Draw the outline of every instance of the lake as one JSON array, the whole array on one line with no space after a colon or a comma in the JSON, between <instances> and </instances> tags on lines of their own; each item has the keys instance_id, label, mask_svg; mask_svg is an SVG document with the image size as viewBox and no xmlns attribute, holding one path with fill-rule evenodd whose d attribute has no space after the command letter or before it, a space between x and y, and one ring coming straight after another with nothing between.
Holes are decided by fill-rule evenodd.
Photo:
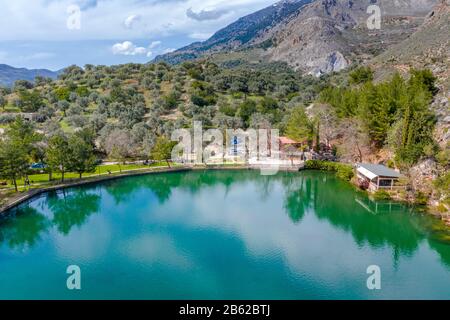
<instances>
[{"instance_id":1,"label":"lake","mask_svg":"<svg viewBox=\"0 0 450 320\"><path fill-rule=\"evenodd\" d=\"M9 217L0 221L0 299L450 299L450 233L439 220L398 203L375 202L331 174L319 172L281 173L275 176L261 176L258 171L235 170L164 173L122 179L45 194L12 210ZM81 290L68 290L66 269L71 265L79 266L81 273ZM369 290L367 286L367 268L372 265L379 266L381 273L381 290Z\"/></svg>"}]
</instances>

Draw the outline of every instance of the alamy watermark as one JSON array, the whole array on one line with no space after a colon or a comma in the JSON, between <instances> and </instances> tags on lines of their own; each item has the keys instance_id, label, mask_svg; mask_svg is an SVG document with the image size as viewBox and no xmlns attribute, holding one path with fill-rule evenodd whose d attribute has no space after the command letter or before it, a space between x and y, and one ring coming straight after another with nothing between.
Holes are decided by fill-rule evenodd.
<instances>
[{"instance_id":1,"label":"alamy watermark","mask_svg":"<svg viewBox=\"0 0 450 320\"><path fill-rule=\"evenodd\" d=\"M68 290L81 290L81 270L79 266L75 265L71 265L67 267L66 272L70 276L67 278L66 285Z\"/></svg>"},{"instance_id":2,"label":"alamy watermark","mask_svg":"<svg viewBox=\"0 0 450 320\"><path fill-rule=\"evenodd\" d=\"M239 129L211 129L204 131L201 122L194 122L193 129L178 129L174 130L171 136L171 140L179 143L172 150L171 159L176 162L197 165L201 164L214 165L222 165L228 162L234 163L239 162L256 165L261 170L261 174L266 175L275 175L279 170L281 163L279 145L279 130L275 129L249 129L245 130Z\"/></svg>"},{"instance_id":3,"label":"alamy watermark","mask_svg":"<svg viewBox=\"0 0 450 320\"><path fill-rule=\"evenodd\" d=\"M370 30L380 30L381 28L381 8L377 5L370 5L367 9L367 13L371 15L369 17L367 20L367 28Z\"/></svg>"},{"instance_id":4,"label":"alamy watermark","mask_svg":"<svg viewBox=\"0 0 450 320\"><path fill-rule=\"evenodd\" d=\"M366 272L370 275L367 279L366 284L368 289L371 290L381 290L381 268L376 265L372 265L367 268Z\"/></svg>"}]
</instances>

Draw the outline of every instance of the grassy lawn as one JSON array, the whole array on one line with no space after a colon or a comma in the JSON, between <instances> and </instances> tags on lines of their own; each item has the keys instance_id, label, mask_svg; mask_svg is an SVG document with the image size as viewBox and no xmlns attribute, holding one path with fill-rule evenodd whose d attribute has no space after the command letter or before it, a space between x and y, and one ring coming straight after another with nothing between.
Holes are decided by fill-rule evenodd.
<instances>
[{"instance_id":1,"label":"grassy lawn","mask_svg":"<svg viewBox=\"0 0 450 320\"><path fill-rule=\"evenodd\" d=\"M121 168L122 172L135 170L146 169L154 167L163 167L167 166L167 162L160 162L158 163L154 163L150 165L132 164L120 165L102 165L97 167L95 172L91 173L87 173L83 174L83 178L108 174L108 172L115 173L119 173ZM34 186L31 186L35 188L49 183L49 175L46 173L42 174L38 174L30 175L29 177L30 183ZM79 179L79 175L77 173L65 172L65 180ZM52 182L56 182L61 179L61 173L54 173ZM20 190L22 190L24 183L24 178L17 181ZM6 188L10 188L14 186L9 180Z\"/></svg>"}]
</instances>

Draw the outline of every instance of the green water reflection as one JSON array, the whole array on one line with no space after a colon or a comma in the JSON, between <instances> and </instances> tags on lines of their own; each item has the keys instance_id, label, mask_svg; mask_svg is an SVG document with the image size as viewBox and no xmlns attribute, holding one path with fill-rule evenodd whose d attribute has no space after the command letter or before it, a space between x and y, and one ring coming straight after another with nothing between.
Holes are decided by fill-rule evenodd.
<instances>
[{"instance_id":1,"label":"green water reflection","mask_svg":"<svg viewBox=\"0 0 450 320\"><path fill-rule=\"evenodd\" d=\"M283 173L271 177L263 176L254 171L206 171L160 174L122 179L91 186L50 193L12 210L9 218L0 223L0 298L123 299L250 299L313 299L450 298L450 233L438 220L398 203L373 202L346 183L329 174L317 172ZM71 264L79 264L83 271L84 289L76 293L65 288L65 268ZM378 292L370 291L365 287L366 267L372 264L380 265L383 272L383 289Z\"/></svg>"}]
</instances>

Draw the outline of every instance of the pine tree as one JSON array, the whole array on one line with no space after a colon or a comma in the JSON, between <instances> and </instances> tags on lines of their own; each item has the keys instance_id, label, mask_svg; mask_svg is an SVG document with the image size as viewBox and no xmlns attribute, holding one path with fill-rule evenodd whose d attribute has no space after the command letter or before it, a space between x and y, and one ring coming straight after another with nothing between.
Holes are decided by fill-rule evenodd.
<instances>
[{"instance_id":1,"label":"pine tree","mask_svg":"<svg viewBox=\"0 0 450 320\"><path fill-rule=\"evenodd\" d=\"M26 148L9 137L5 139L0 141L0 176L9 179L13 182L16 192L18 192L17 180L25 176L29 165L28 156Z\"/></svg>"},{"instance_id":2,"label":"pine tree","mask_svg":"<svg viewBox=\"0 0 450 320\"><path fill-rule=\"evenodd\" d=\"M59 171L61 174L61 181L64 182L64 176L69 164L69 146L67 138L63 134L59 134L54 136L50 138L46 154L46 161L49 166L51 171Z\"/></svg>"},{"instance_id":3,"label":"pine tree","mask_svg":"<svg viewBox=\"0 0 450 320\"><path fill-rule=\"evenodd\" d=\"M286 135L290 138L297 141L302 141L307 140L310 145L314 138L314 124L308 117L303 107L296 107L292 112L289 119L286 129Z\"/></svg>"},{"instance_id":4,"label":"pine tree","mask_svg":"<svg viewBox=\"0 0 450 320\"><path fill-rule=\"evenodd\" d=\"M360 102L360 110L359 115L361 119L364 122L373 143L378 147L382 147L385 141L389 124L385 100L382 96L382 89L379 88L371 83L368 83L362 88Z\"/></svg>"},{"instance_id":5,"label":"pine tree","mask_svg":"<svg viewBox=\"0 0 450 320\"><path fill-rule=\"evenodd\" d=\"M173 148L176 144L176 142L171 141L163 136L160 136L156 141L155 145L152 150L151 155L151 156L153 160L162 161L166 161L166 162L170 169L170 163L171 155Z\"/></svg>"},{"instance_id":6,"label":"pine tree","mask_svg":"<svg viewBox=\"0 0 450 320\"><path fill-rule=\"evenodd\" d=\"M434 85L434 78L426 71L414 71L411 78L408 83L407 88L408 101L402 116L403 121L402 130L402 144L396 153L397 160L404 166L408 167L414 164L425 154L425 148L434 144L432 134L436 120L434 115L429 109L432 98Z\"/></svg>"},{"instance_id":7,"label":"pine tree","mask_svg":"<svg viewBox=\"0 0 450 320\"><path fill-rule=\"evenodd\" d=\"M80 180L83 173L94 172L96 167L96 159L94 155L94 151L92 146L89 142L84 140L82 136L76 134L69 138L68 143L68 160L67 169L73 172L78 172Z\"/></svg>"}]
</instances>

